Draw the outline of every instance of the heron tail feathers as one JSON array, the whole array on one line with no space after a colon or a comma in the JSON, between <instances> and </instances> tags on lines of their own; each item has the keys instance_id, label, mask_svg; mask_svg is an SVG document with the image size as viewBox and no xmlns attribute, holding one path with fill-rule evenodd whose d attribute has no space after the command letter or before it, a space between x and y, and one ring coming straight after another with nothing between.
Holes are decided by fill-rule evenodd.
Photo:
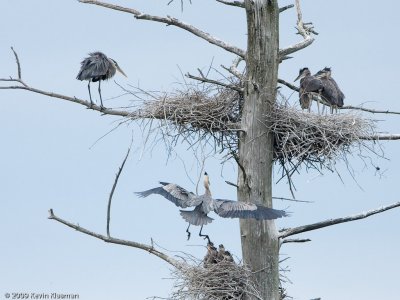
<instances>
[{"instance_id":1,"label":"heron tail feathers","mask_svg":"<svg viewBox=\"0 0 400 300\"><path fill-rule=\"evenodd\" d=\"M214 219L209 217L205 214L195 209L196 210L190 211L188 211L180 210L180 214L186 222L187 222L192 225L196 226L200 226L205 225L212 222L213 220Z\"/></svg>"}]
</instances>

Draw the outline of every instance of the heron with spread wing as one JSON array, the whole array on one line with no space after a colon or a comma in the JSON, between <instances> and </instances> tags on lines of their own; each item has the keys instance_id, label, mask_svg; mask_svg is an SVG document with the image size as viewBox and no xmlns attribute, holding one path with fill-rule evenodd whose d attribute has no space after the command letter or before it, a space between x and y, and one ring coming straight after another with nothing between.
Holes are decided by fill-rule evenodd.
<instances>
[{"instance_id":1,"label":"heron with spread wing","mask_svg":"<svg viewBox=\"0 0 400 300\"><path fill-rule=\"evenodd\" d=\"M213 199L209 187L210 183L208 174L205 172L204 181L205 193L199 196L186 190L178 185L173 183L159 182L162 186L136 193L140 197L146 197L152 194L157 194L161 195L173 203L177 206L182 208L195 207L193 211L180 210L180 214L189 225L186 230L189 240L190 236L189 229L190 225L201 226L199 236L206 237L210 243L209 236L201 234L203 226L214 221L207 214L212 211L222 217L227 218L255 219L258 220L271 220L287 216L288 214L283 210L277 210L260 205L244 202L221 199Z\"/></svg>"},{"instance_id":2,"label":"heron with spread wing","mask_svg":"<svg viewBox=\"0 0 400 300\"><path fill-rule=\"evenodd\" d=\"M107 80L113 77L118 70L123 76L127 77L125 73L121 69L116 61L112 59L107 57L104 53L100 52L92 52L94 53L89 53L89 57L85 58L81 63L81 68L76 78L79 80L89 80L88 89L90 98L91 108L93 104L90 87L90 82L99 82L98 89L101 104L100 108L104 109L101 93L100 85L102 80Z\"/></svg>"}]
</instances>

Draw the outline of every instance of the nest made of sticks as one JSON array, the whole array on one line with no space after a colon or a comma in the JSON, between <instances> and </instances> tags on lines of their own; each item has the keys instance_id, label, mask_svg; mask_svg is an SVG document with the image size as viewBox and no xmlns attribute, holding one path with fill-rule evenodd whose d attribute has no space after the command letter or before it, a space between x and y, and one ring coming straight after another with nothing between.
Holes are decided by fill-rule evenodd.
<instances>
[{"instance_id":1,"label":"nest made of sticks","mask_svg":"<svg viewBox=\"0 0 400 300\"><path fill-rule=\"evenodd\" d=\"M177 91L173 93L161 95L156 97L157 101L145 101L140 110L141 117L165 120L176 126L178 130L183 128L194 131L199 130L205 130L209 132L218 132L230 130L239 119L238 102L240 98L238 92L227 89L218 89L218 91L189 89L184 91Z\"/></svg>"},{"instance_id":2,"label":"nest made of sticks","mask_svg":"<svg viewBox=\"0 0 400 300\"><path fill-rule=\"evenodd\" d=\"M322 115L314 113L303 112L298 108L287 104L286 99L280 99L276 104L271 114L265 117L265 122L274 135L274 161L283 166L287 173L294 172L301 164L318 169L331 168L338 159L346 160L346 155L350 154L352 145L371 150L365 143L365 137L375 134L375 121L363 118L360 114L346 113ZM243 97L236 91L225 88L215 90L202 90L190 89L156 97L154 101L145 101L141 108L139 117L152 119L165 120L167 130L162 133L176 142L179 138L185 140L192 144L212 139L216 145L220 147L221 151L228 150L228 154L237 158L238 144L241 117L240 113Z\"/></svg>"},{"instance_id":3,"label":"nest made of sticks","mask_svg":"<svg viewBox=\"0 0 400 300\"><path fill-rule=\"evenodd\" d=\"M174 290L169 299L178 300L224 300L231 299L235 300L244 299L244 294L250 294L262 300L260 295L253 280L251 271L242 265L227 261L223 261L213 264L209 264L203 268L204 262L199 260L195 265L187 265L182 268L172 270L172 277L175 279Z\"/></svg>"},{"instance_id":4,"label":"nest made of sticks","mask_svg":"<svg viewBox=\"0 0 400 300\"><path fill-rule=\"evenodd\" d=\"M277 104L269 118L270 128L274 135L274 159L282 165L290 162L294 166L303 163L307 165L322 166L320 165L328 166L332 164L336 161L351 153L352 147L356 146L361 147L365 146L365 142L364 138L374 133L375 129L375 122L368 119L362 118L360 114L348 113L321 115L313 113L308 113L287 105Z\"/></svg>"}]
</instances>

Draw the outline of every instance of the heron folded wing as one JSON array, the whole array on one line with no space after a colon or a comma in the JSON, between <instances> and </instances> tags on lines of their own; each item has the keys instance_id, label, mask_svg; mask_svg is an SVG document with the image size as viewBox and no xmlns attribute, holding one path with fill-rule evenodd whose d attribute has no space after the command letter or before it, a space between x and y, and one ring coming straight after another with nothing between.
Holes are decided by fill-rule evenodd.
<instances>
[{"instance_id":1,"label":"heron folded wing","mask_svg":"<svg viewBox=\"0 0 400 300\"><path fill-rule=\"evenodd\" d=\"M235 201L219 199L215 199L217 206L215 212L220 216L226 218L235 218L250 219L250 218L258 220L270 220L287 216L286 212L282 210L277 210L259 205L254 205L256 204Z\"/></svg>"},{"instance_id":2,"label":"heron folded wing","mask_svg":"<svg viewBox=\"0 0 400 300\"><path fill-rule=\"evenodd\" d=\"M305 93L313 92L317 92L323 88L322 83L320 79L316 78L313 76L307 76L309 77L305 77L301 83L301 87Z\"/></svg>"},{"instance_id":3,"label":"heron folded wing","mask_svg":"<svg viewBox=\"0 0 400 300\"><path fill-rule=\"evenodd\" d=\"M179 207L185 208L198 205L202 201L196 195L175 184L163 182L159 182L164 186L155 188L141 192L135 193L140 197L146 197L152 194L158 194L162 196L172 202Z\"/></svg>"},{"instance_id":4,"label":"heron folded wing","mask_svg":"<svg viewBox=\"0 0 400 300\"><path fill-rule=\"evenodd\" d=\"M77 79L82 80L88 80L102 76L104 76L107 72L110 66L110 62L104 54L98 52L94 52L89 54L90 56L82 61L81 64L81 68L79 73L77 77Z\"/></svg>"}]
</instances>

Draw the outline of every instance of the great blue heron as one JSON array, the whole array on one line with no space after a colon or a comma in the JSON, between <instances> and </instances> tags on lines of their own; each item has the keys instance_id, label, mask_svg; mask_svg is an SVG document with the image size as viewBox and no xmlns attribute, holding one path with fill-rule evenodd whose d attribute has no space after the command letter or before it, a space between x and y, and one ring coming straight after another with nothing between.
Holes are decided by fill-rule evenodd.
<instances>
[{"instance_id":1,"label":"great blue heron","mask_svg":"<svg viewBox=\"0 0 400 300\"><path fill-rule=\"evenodd\" d=\"M172 202L177 206L182 208L195 207L193 211L180 210L181 215L189 224L186 231L188 234L188 239L190 238L189 225L200 226L202 226L198 235L207 238L210 243L210 241L207 235L202 235L202 227L214 220L206 215L210 212L213 211L223 218L235 218L263 220L270 220L286 216L288 215L285 211L268 208L264 206L255 204L222 199L213 199L209 187L210 184L208 175L205 171L204 176L204 183L205 193L199 196L186 190L178 185L173 183L159 182L163 186L136 193L139 197L146 197L152 194L157 194L161 195Z\"/></svg>"},{"instance_id":2,"label":"great blue heron","mask_svg":"<svg viewBox=\"0 0 400 300\"><path fill-rule=\"evenodd\" d=\"M100 52L93 52L89 53L89 57L85 58L81 63L81 68L76 78L79 80L89 80L88 89L90 98L91 108L93 104L90 87L90 82L99 82L98 89L101 105L101 109L104 108L101 94L101 90L100 85L102 80L107 80L111 78L115 75L116 71L118 71L126 77L126 75L118 65L116 61L112 59L107 57L104 53Z\"/></svg>"},{"instance_id":3,"label":"great blue heron","mask_svg":"<svg viewBox=\"0 0 400 300\"><path fill-rule=\"evenodd\" d=\"M337 107L343 107L344 101L345 96L334 79L331 76L331 68L325 67L325 68L317 72L314 76L320 79L323 85L323 89L320 95L330 104L331 108L331 112L332 114L335 108L337 113Z\"/></svg>"},{"instance_id":4,"label":"great blue heron","mask_svg":"<svg viewBox=\"0 0 400 300\"><path fill-rule=\"evenodd\" d=\"M312 75L309 69L307 67L300 69L299 74L294 81L300 80L300 86L299 97L301 107L303 110L307 108L310 113L310 111L312 100L312 93L316 93L321 94L323 87L321 79L318 78ZM317 101L318 109L319 114L319 100Z\"/></svg>"},{"instance_id":5,"label":"great blue heron","mask_svg":"<svg viewBox=\"0 0 400 300\"><path fill-rule=\"evenodd\" d=\"M219 262L223 261L228 262L234 262L234 260L230 252L225 250L225 246L224 248L223 244L220 244L218 250L217 261Z\"/></svg>"},{"instance_id":6,"label":"great blue heron","mask_svg":"<svg viewBox=\"0 0 400 300\"><path fill-rule=\"evenodd\" d=\"M209 242L207 245L207 253L203 260L204 262L204 267L206 268L213 264L217 263L217 257L219 252L217 250L212 242Z\"/></svg>"}]
</instances>

